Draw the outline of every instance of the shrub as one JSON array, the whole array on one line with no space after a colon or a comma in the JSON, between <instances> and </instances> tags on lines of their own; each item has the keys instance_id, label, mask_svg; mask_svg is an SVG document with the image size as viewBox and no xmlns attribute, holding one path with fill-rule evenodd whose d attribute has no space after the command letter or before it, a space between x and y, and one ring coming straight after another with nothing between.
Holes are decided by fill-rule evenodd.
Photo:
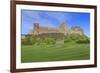
<instances>
[{"instance_id":1,"label":"shrub","mask_svg":"<svg viewBox=\"0 0 100 73\"><path fill-rule=\"evenodd\" d=\"M76 36L72 35L67 35L66 37L65 35L64 42L64 43L71 42L77 39Z\"/></svg>"},{"instance_id":2,"label":"shrub","mask_svg":"<svg viewBox=\"0 0 100 73\"><path fill-rule=\"evenodd\" d=\"M84 35L81 35L71 34L66 36L65 35L64 42L65 43L70 42L74 41L72 42L81 43L89 43L90 42L88 37Z\"/></svg>"},{"instance_id":3,"label":"shrub","mask_svg":"<svg viewBox=\"0 0 100 73\"><path fill-rule=\"evenodd\" d=\"M30 36L30 41L33 46L36 42L36 38L32 36L31 38Z\"/></svg>"},{"instance_id":4,"label":"shrub","mask_svg":"<svg viewBox=\"0 0 100 73\"><path fill-rule=\"evenodd\" d=\"M28 36L20 42L24 45L34 45L36 42L36 38L33 36Z\"/></svg>"},{"instance_id":5,"label":"shrub","mask_svg":"<svg viewBox=\"0 0 100 73\"><path fill-rule=\"evenodd\" d=\"M70 37L72 40L76 40L80 38L82 36L75 34L71 34Z\"/></svg>"},{"instance_id":6,"label":"shrub","mask_svg":"<svg viewBox=\"0 0 100 73\"><path fill-rule=\"evenodd\" d=\"M20 42L24 45L32 45L31 41L29 37L27 37Z\"/></svg>"},{"instance_id":7,"label":"shrub","mask_svg":"<svg viewBox=\"0 0 100 73\"><path fill-rule=\"evenodd\" d=\"M41 44L43 43L43 39L38 37L36 39L36 44L40 45Z\"/></svg>"},{"instance_id":8,"label":"shrub","mask_svg":"<svg viewBox=\"0 0 100 73\"><path fill-rule=\"evenodd\" d=\"M80 39L75 42L77 43L90 43L90 40L88 39Z\"/></svg>"},{"instance_id":9,"label":"shrub","mask_svg":"<svg viewBox=\"0 0 100 73\"><path fill-rule=\"evenodd\" d=\"M71 42L73 40L70 38L66 38L65 40L64 38L64 43Z\"/></svg>"},{"instance_id":10,"label":"shrub","mask_svg":"<svg viewBox=\"0 0 100 73\"><path fill-rule=\"evenodd\" d=\"M56 42L56 40L52 38L45 38L44 43L48 45L53 44L57 43Z\"/></svg>"}]
</instances>

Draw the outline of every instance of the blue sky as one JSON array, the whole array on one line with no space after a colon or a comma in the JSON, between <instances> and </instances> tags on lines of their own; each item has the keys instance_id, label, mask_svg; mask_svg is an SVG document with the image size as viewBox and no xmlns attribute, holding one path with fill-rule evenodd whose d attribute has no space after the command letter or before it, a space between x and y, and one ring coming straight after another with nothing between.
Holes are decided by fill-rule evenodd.
<instances>
[{"instance_id":1,"label":"blue sky","mask_svg":"<svg viewBox=\"0 0 100 73\"><path fill-rule=\"evenodd\" d=\"M58 12L54 11L44 11L30 10L21 10L21 27L22 25L21 29L21 31L22 29L21 34L28 34L31 30L33 28L33 24L35 23L39 23L41 27L42 26L56 28L57 27L62 23L66 23L67 26L71 27L76 26L80 26L84 31L87 36L90 37L90 13L84 13L80 12L82 13L78 12L62 12L58 11L60 12L56 11Z\"/></svg>"}]
</instances>

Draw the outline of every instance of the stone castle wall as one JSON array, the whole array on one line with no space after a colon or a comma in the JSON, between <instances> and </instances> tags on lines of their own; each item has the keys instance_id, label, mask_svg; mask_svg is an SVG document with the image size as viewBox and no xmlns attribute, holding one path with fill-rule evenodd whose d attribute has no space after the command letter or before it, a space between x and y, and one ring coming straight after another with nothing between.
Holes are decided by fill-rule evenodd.
<instances>
[{"instance_id":1,"label":"stone castle wall","mask_svg":"<svg viewBox=\"0 0 100 73\"><path fill-rule=\"evenodd\" d=\"M65 35L70 34L74 34L83 35L84 34L82 29L78 27L77 27L73 29L69 29L69 27L65 24L64 23L59 26L60 27L55 28L45 27L41 26L37 23L34 24L34 28L31 33L31 34L35 35L47 33L63 33Z\"/></svg>"}]
</instances>

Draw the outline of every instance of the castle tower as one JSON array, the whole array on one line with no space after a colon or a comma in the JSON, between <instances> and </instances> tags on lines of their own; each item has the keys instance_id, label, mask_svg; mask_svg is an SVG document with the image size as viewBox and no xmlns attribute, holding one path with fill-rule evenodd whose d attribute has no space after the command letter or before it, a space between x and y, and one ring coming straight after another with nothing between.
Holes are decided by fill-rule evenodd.
<instances>
[{"instance_id":1,"label":"castle tower","mask_svg":"<svg viewBox=\"0 0 100 73\"><path fill-rule=\"evenodd\" d=\"M34 35L38 35L39 33L39 23L35 23L33 24L34 28L34 32L33 30L34 34Z\"/></svg>"},{"instance_id":2,"label":"castle tower","mask_svg":"<svg viewBox=\"0 0 100 73\"><path fill-rule=\"evenodd\" d=\"M67 35L69 33L69 29L67 25L64 23L62 23L59 27L60 32L63 33L65 34L63 35Z\"/></svg>"}]
</instances>

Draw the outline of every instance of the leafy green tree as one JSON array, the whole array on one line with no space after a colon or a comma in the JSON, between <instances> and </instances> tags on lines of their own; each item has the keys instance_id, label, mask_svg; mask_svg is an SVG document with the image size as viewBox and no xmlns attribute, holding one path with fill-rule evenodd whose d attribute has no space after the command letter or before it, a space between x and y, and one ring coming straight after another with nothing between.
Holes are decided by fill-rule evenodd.
<instances>
[{"instance_id":1,"label":"leafy green tree","mask_svg":"<svg viewBox=\"0 0 100 73\"><path fill-rule=\"evenodd\" d=\"M31 36L30 39L31 44L34 45L36 42L36 37L35 36Z\"/></svg>"},{"instance_id":2,"label":"leafy green tree","mask_svg":"<svg viewBox=\"0 0 100 73\"><path fill-rule=\"evenodd\" d=\"M76 40L76 43L90 43L90 41L88 37L84 35L81 36L81 38L80 36L78 40Z\"/></svg>"},{"instance_id":3,"label":"leafy green tree","mask_svg":"<svg viewBox=\"0 0 100 73\"><path fill-rule=\"evenodd\" d=\"M24 45L32 45L30 38L31 37L27 37L20 42Z\"/></svg>"},{"instance_id":4,"label":"leafy green tree","mask_svg":"<svg viewBox=\"0 0 100 73\"><path fill-rule=\"evenodd\" d=\"M68 35L64 37L64 43L67 43L72 41L71 37L69 36L71 35Z\"/></svg>"}]
</instances>

